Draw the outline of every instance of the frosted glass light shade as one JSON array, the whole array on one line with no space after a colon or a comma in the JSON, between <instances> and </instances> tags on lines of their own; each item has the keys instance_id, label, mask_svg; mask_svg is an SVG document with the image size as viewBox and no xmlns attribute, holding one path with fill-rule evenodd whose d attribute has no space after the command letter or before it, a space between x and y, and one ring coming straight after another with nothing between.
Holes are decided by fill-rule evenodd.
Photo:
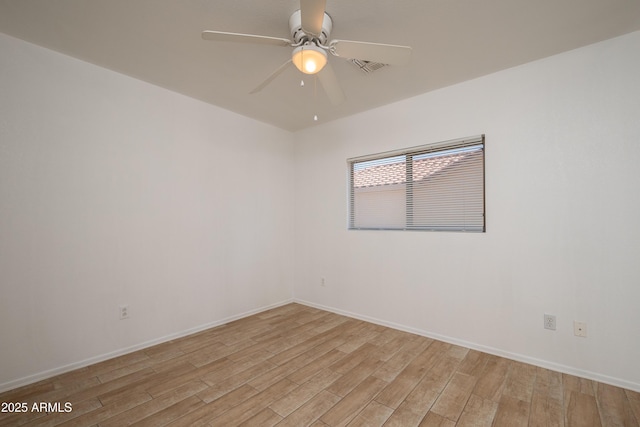
<instances>
[{"instance_id":1,"label":"frosted glass light shade","mask_svg":"<svg viewBox=\"0 0 640 427\"><path fill-rule=\"evenodd\" d=\"M292 57L292 61L297 68L302 72L306 74L315 74L322 70L322 68L327 64L327 55L324 50L314 45L310 44L297 47L293 52Z\"/></svg>"}]
</instances>

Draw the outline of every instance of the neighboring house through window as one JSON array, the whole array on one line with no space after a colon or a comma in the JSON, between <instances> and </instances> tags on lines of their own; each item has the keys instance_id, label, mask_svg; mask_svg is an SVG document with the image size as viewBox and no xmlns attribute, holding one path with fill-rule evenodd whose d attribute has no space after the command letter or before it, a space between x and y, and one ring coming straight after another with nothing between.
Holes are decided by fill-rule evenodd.
<instances>
[{"instance_id":1,"label":"neighboring house through window","mask_svg":"<svg viewBox=\"0 0 640 427\"><path fill-rule=\"evenodd\" d=\"M480 136L356 158L348 160L350 184L349 207L349 229L360 229L421 230L485 232L484 173L484 135Z\"/></svg>"}]
</instances>

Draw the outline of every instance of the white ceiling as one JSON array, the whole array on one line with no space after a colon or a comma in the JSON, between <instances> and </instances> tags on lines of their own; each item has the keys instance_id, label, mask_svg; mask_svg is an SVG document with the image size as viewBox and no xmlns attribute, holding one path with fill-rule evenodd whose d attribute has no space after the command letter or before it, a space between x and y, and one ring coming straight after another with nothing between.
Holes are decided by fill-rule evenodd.
<instances>
[{"instance_id":1,"label":"white ceiling","mask_svg":"<svg viewBox=\"0 0 640 427\"><path fill-rule=\"evenodd\" d=\"M250 95L250 91L291 56L291 48L202 41L200 33L206 29L289 38L288 18L300 5L294 0L0 0L0 31L13 36L146 81L291 131L315 125L313 117L317 113L320 123L343 117L477 77L640 29L640 0L327 0L327 10L335 24L330 38L413 46L411 65L384 68L366 75L344 59L329 57L347 98L343 104L333 107L319 85L315 94L313 77L306 77L304 88L300 87L301 74L292 66L258 94Z\"/></svg>"}]
</instances>

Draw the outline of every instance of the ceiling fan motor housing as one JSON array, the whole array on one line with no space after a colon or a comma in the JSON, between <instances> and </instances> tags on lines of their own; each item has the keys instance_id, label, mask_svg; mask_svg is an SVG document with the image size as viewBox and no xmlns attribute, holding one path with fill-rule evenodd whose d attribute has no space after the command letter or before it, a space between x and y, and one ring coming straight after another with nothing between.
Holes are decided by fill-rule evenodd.
<instances>
[{"instance_id":1,"label":"ceiling fan motor housing","mask_svg":"<svg viewBox=\"0 0 640 427\"><path fill-rule=\"evenodd\" d=\"M329 38L332 28L332 19L325 11L321 33L317 36L305 33L302 28L301 11L298 10L292 14L289 20L290 33L294 44L300 44L308 41L312 41L316 40L320 45L325 45Z\"/></svg>"}]
</instances>

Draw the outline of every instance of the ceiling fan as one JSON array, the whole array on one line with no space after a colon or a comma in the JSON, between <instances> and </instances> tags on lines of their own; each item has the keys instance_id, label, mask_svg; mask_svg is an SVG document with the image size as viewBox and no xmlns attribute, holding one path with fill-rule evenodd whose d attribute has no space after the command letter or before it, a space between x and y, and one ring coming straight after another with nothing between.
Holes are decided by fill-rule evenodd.
<instances>
[{"instance_id":1,"label":"ceiling fan","mask_svg":"<svg viewBox=\"0 0 640 427\"><path fill-rule=\"evenodd\" d=\"M329 40L333 24L331 17L325 12L326 0L300 0L300 9L293 13L289 20L291 40L284 38L215 31L202 31L202 39L223 42L232 42L271 45L292 48L292 57L273 72L259 85L249 93L258 93L293 63L297 69L306 74L317 74L321 84L332 104L337 105L344 101L345 95L331 66L328 62L327 51L333 55L347 60L352 59L389 65L402 65L408 63L411 56L411 47L394 45L342 40Z\"/></svg>"}]
</instances>

